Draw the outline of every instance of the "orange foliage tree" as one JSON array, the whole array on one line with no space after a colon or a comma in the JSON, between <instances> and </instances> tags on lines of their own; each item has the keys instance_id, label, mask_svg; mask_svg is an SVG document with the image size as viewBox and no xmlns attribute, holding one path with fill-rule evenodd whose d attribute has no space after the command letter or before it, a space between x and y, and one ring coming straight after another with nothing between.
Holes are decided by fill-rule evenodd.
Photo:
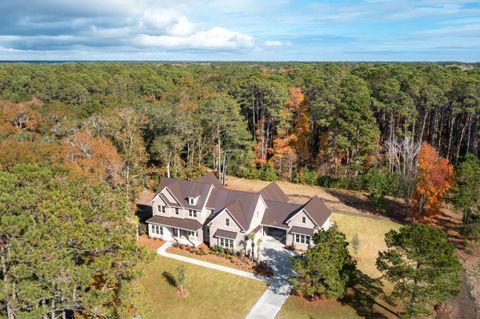
<instances>
[{"instance_id":1,"label":"orange foliage tree","mask_svg":"<svg viewBox=\"0 0 480 319\"><path fill-rule=\"evenodd\" d=\"M41 122L41 118L37 112L33 110L30 106L23 103L17 104L7 101L0 101L0 133L6 133L11 134L23 131L33 131L37 130Z\"/></svg>"},{"instance_id":2,"label":"orange foliage tree","mask_svg":"<svg viewBox=\"0 0 480 319\"><path fill-rule=\"evenodd\" d=\"M79 131L65 141L65 147L63 151L63 165L71 169L74 174L85 177L92 182L97 182L106 181L115 186L120 185L123 181L121 175L123 166L123 162L116 149L108 138L101 137L95 137L87 133Z\"/></svg>"},{"instance_id":3,"label":"orange foliage tree","mask_svg":"<svg viewBox=\"0 0 480 319\"><path fill-rule=\"evenodd\" d=\"M427 143L423 143L418 158L418 165L417 181L412 201L413 212L414 216L432 216L439 212L441 203L448 190L454 185L454 171L453 166L449 163L447 159L440 157L434 147Z\"/></svg>"}]
</instances>

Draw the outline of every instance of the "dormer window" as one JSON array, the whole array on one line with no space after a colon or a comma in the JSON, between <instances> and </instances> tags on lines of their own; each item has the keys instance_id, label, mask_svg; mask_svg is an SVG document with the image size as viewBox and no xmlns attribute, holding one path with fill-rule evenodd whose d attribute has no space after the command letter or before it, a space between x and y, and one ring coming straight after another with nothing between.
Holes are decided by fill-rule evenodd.
<instances>
[{"instance_id":1,"label":"dormer window","mask_svg":"<svg viewBox=\"0 0 480 319\"><path fill-rule=\"evenodd\" d=\"M306 217L304 216L302 216L302 223L305 224L306 222Z\"/></svg>"},{"instance_id":2,"label":"dormer window","mask_svg":"<svg viewBox=\"0 0 480 319\"><path fill-rule=\"evenodd\" d=\"M188 199L188 204L191 205L196 205L198 200L199 196L195 197L190 197L186 198Z\"/></svg>"},{"instance_id":3,"label":"dormer window","mask_svg":"<svg viewBox=\"0 0 480 319\"><path fill-rule=\"evenodd\" d=\"M230 226L230 219L228 218L225 219L225 224L226 226Z\"/></svg>"}]
</instances>

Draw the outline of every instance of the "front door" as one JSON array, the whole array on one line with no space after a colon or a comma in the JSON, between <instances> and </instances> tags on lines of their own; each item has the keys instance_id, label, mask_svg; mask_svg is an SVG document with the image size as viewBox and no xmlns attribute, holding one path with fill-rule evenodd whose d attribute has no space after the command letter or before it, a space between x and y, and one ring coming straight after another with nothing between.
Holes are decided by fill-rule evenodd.
<instances>
[{"instance_id":1,"label":"front door","mask_svg":"<svg viewBox=\"0 0 480 319\"><path fill-rule=\"evenodd\" d=\"M179 237L179 229L177 228L172 228L172 233L173 237Z\"/></svg>"}]
</instances>

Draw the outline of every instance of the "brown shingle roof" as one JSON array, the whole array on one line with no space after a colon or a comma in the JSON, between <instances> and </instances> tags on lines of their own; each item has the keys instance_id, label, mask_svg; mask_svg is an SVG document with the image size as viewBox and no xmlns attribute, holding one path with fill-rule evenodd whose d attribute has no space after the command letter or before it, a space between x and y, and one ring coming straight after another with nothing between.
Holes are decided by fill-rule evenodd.
<instances>
[{"instance_id":1,"label":"brown shingle roof","mask_svg":"<svg viewBox=\"0 0 480 319\"><path fill-rule=\"evenodd\" d=\"M173 179L169 178L162 178L161 184L157 190L157 193L161 192L166 186L169 189L173 195L180 203L183 207L197 209L202 209L207 199L207 196L212 186L212 184L194 181L180 180ZM188 201L188 197L196 197L199 196L197 203L194 205L190 205Z\"/></svg>"},{"instance_id":2,"label":"brown shingle roof","mask_svg":"<svg viewBox=\"0 0 480 319\"><path fill-rule=\"evenodd\" d=\"M286 203L275 201L266 201L268 207L265 212L262 221L262 225L277 227L281 228L288 229L288 225L285 222L289 217L302 208L302 205Z\"/></svg>"},{"instance_id":3,"label":"brown shingle roof","mask_svg":"<svg viewBox=\"0 0 480 319\"><path fill-rule=\"evenodd\" d=\"M219 229L218 228L214 235L214 237L219 237L231 239L236 239L237 233L230 231Z\"/></svg>"},{"instance_id":4,"label":"brown shingle roof","mask_svg":"<svg viewBox=\"0 0 480 319\"><path fill-rule=\"evenodd\" d=\"M305 228L296 226L292 226L289 232L291 233L302 234L312 236L314 232L314 230L309 228Z\"/></svg>"},{"instance_id":5,"label":"brown shingle roof","mask_svg":"<svg viewBox=\"0 0 480 319\"><path fill-rule=\"evenodd\" d=\"M317 224L321 227L331 215L331 211L327 208L323 201L319 197L315 196L309 200L303 207L306 212L312 217Z\"/></svg>"},{"instance_id":6,"label":"brown shingle roof","mask_svg":"<svg viewBox=\"0 0 480 319\"><path fill-rule=\"evenodd\" d=\"M281 202L285 202L285 203L289 201L289 198L278 185L274 182L272 182L260 191L260 192L265 200L277 201Z\"/></svg>"},{"instance_id":7,"label":"brown shingle roof","mask_svg":"<svg viewBox=\"0 0 480 319\"><path fill-rule=\"evenodd\" d=\"M212 193L206 205L207 207L212 208L219 212L225 208L227 208L243 229L248 230L251 221L255 213L255 209L261 194L225 189L219 189L215 188Z\"/></svg>"},{"instance_id":8,"label":"brown shingle roof","mask_svg":"<svg viewBox=\"0 0 480 319\"><path fill-rule=\"evenodd\" d=\"M202 224L196 220L190 219L183 219L172 217L168 217L155 215L147 220L146 222L149 223L153 223L171 227L180 228L186 230L196 231L202 228Z\"/></svg>"},{"instance_id":9,"label":"brown shingle roof","mask_svg":"<svg viewBox=\"0 0 480 319\"><path fill-rule=\"evenodd\" d=\"M208 173L196 179L195 181L204 183L211 184L216 188L224 188L224 186L217 177L214 173Z\"/></svg>"}]
</instances>

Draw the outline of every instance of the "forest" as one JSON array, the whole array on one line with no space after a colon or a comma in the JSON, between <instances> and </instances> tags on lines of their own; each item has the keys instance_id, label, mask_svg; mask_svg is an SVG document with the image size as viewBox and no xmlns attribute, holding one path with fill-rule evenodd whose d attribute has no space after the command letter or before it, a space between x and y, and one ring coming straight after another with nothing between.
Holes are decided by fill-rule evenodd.
<instances>
[{"instance_id":1,"label":"forest","mask_svg":"<svg viewBox=\"0 0 480 319\"><path fill-rule=\"evenodd\" d=\"M366 191L382 212L384 195L400 196L410 205L415 215L435 215L444 199L464 213L463 230L468 239L480 239L480 199L474 190L480 185L480 71L476 65L467 67L429 63L244 63L53 63L45 64L11 63L0 64L0 161L2 236L0 244L2 256L16 253L24 259L25 249L39 246L18 246L17 238L44 238L27 230L27 218L33 218L37 222L47 221L53 227L61 221L76 238L75 244L58 250L64 231L55 230L58 239L42 243L46 252L68 261L56 269L66 275L53 284L48 284L53 273L45 267L35 273L42 273L44 286L31 286L16 257L3 258L2 286L12 292L0 296L7 309L31 313L35 307L65 316L72 309L92 309L91 317L116 317L118 310L127 312L131 305L122 303L121 295L135 290L127 284L137 277L136 273L125 268L125 262L134 268L143 256L134 246L135 228L128 206L144 188L155 189L161 177L194 178L213 169L224 182L227 175L268 180L279 180ZM82 226L81 219L111 228L112 237L103 235L97 228L91 243L81 236L91 231ZM36 200L34 217L21 212L32 207L22 199L26 191ZM25 263L42 267L42 256L30 256ZM48 286L50 296L33 302L36 293ZM92 276L100 288L94 293L85 287ZM118 246L123 236L128 237L128 246ZM7 211L16 211L18 219L9 219ZM46 198L59 204L46 206L42 200ZM28 186L23 192L14 187L19 184ZM41 236L49 234L49 229L39 229ZM66 212L72 210L79 213L72 216ZM116 207L114 214L109 212L109 207ZM65 189L63 201L58 196ZM124 226L118 220L129 220ZM108 253L100 259L100 251ZM102 258L110 258L108 266Z\"/></svg>"}]
</instances>

